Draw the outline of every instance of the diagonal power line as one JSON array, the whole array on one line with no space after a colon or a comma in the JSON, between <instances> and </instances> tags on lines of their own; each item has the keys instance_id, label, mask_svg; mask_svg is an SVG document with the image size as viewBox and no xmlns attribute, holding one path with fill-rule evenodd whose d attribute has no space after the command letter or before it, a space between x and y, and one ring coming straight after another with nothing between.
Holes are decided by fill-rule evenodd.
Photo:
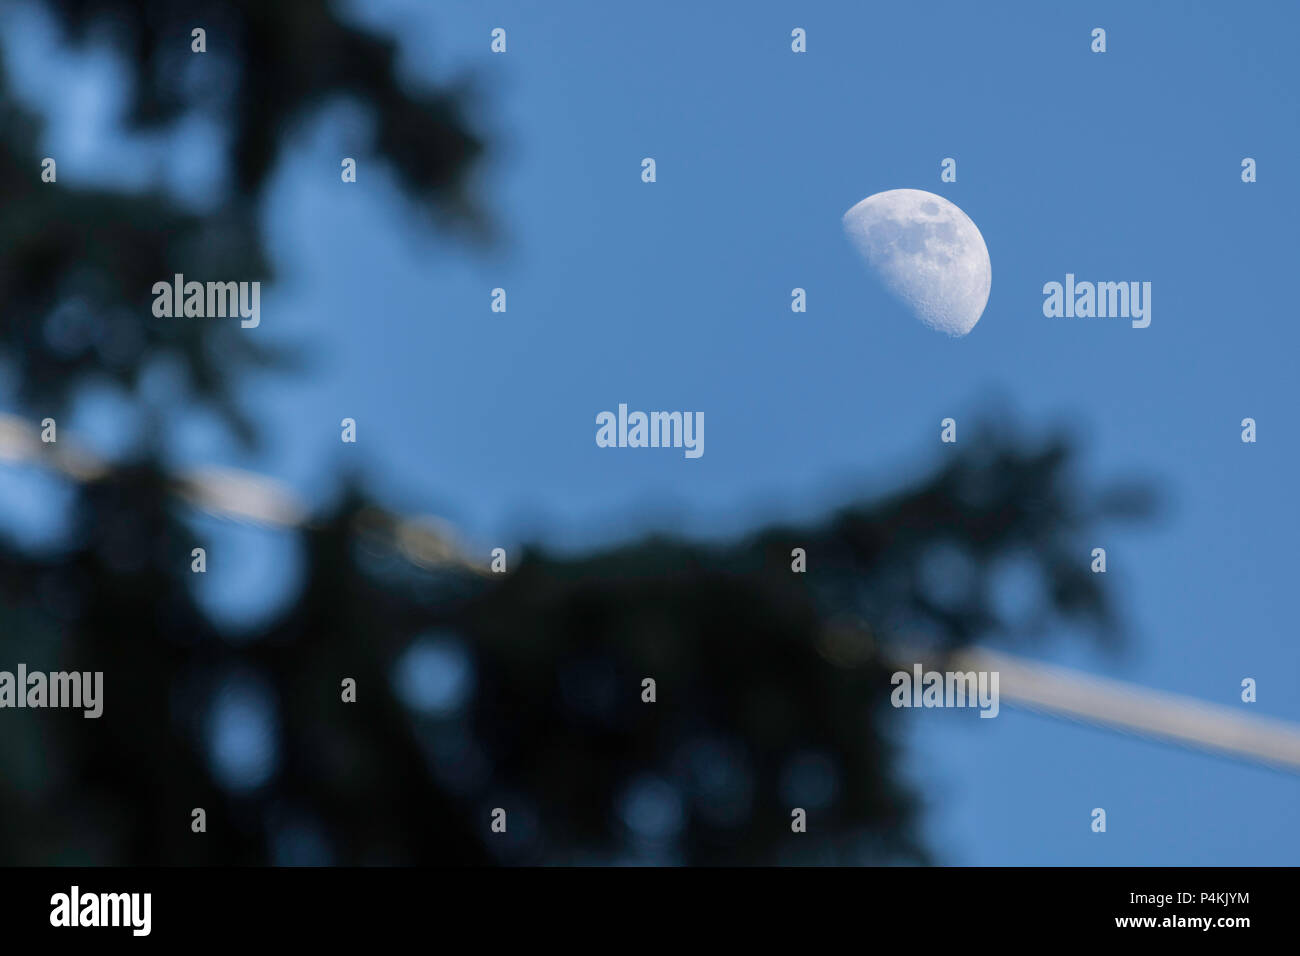
<instances>
[{"instance_id":1,"label":"diagonal power line","mask_svg":"<svg viewBox=\"0 0 1300 956\"><path fill-rule=\"evenodd\" d=\"M996 671L999 675L999 696L1020 707L1185 746L1300 772L1300 725L1246 714L1230 708L985 649L969 649L951 654L946 664L961 671ZM274 479L243 470L211 467L187 470L176 477L173 486L178 497L197 509L225 518L279 528L305 527L309 524L308 509L291 489ZM454 567L480 574L486 573L485 566L464 554L449 523L433 517L412 518L371 507L360 515L361 531L382 536L412 562L425 567ZM0 462L31 463L51 468L77 481L95 480L111 472L111 464L66 439L44 444L36 428L16 416L0 414Z\"/></svg>"},{"instance_id":2,"label":"diagonal power line","mask_svg":"<svg viewBox=\"0 0 1300 956\"><path fill-rule=\"evenodd\" d=\"M187 469L174 477L171 485L176 496L198 510L228 519L277 528L297 528L310 526L309 509L294 491L275 479L240 469L217 467ZM359 531L382 537L414 563L426 567L453 567L479 574L486 573L486 566L467 555L457 541L454 528L448 522L432 516L413 517L400 515L372 506L358 514ZM0 462L35 464L55 470L78 482L97 480L111 473L113 465L63 435L57 442L42 443L39 430L19 417L0 413Z\"/></svg>"},{"instance_id":3,"label":"diagonal power line","mask_svg":"<svg viewBox=\"0 0 1300 956\"><path fill-rule=\"evenodd\" d=\"M1250 715L1233 708L1083 673L985 649L971 649L952 655L953 667L963 671L998 671L1000 696L1023 708L1084 721L1165 741L1300 772L1300 726L1280 720Z\"/></svg>"}]
</instances>

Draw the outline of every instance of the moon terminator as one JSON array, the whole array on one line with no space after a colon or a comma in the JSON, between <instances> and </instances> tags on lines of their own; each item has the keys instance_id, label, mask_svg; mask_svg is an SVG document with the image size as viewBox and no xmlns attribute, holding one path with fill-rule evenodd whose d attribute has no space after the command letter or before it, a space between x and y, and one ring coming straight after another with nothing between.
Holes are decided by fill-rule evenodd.
<instances>
[{"instance_id":1,"label":"moon terminator","mask_svg":"<svg viewBox=\"0 0 1300 956\"><path fill-rule=\"evenodd\" d=\"M856 204L843 215L844 232L885 288L927 326L957 338L966 335L978 322L987 303L991 285L991 265L987 247L977 226L960 208L942 196L916 189L894 189L873 194Z\"/></svg>"}]
</instances>

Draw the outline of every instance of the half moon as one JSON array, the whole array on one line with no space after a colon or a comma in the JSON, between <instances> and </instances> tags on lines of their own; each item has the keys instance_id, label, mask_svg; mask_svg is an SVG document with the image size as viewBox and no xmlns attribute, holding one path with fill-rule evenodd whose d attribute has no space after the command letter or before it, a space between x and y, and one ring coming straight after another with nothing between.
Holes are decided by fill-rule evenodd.
<instances>
[{"instance_id":1,"label":"half moon","mask_svg":"<svg viewBox=\"0 0 1300 956\"><path fill-rule=\"evenodd\" d=\"M909 308L917 318L930 327L954 337L967 335L983 315L991 287L991 264L986 244L976 224L958 207L944 197L922 190L897 189L876 193L859 202L843 215L843 227L846 235L887 290Z\"/></svg>"}]
</instances>

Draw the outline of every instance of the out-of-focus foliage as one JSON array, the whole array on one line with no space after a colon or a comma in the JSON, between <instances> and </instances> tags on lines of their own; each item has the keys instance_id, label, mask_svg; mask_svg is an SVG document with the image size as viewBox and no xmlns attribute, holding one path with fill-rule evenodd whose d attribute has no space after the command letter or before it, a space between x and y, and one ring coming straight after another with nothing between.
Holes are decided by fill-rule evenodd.
<instances>
[{"instance_id":1,"label":"out-of-focus foliage","mask_svg":"<svg viewBox=\"0 0 1300 956\"><path fill-rule=\"evenodd\" d=\"M885 862L929 859L918 837L916 799L898 777L899 719L887 703L893 655L902 644L960 645L1017 626L1036 631L1063 619L1114 634L1115 614L1086 565L1088 527L1144 510L1141 494L1094 494L1071 486L1072 450L1059 438L1037 443L992 431L954 451L946 466L883 500L854 504L815 526L770 528L737 542L705 545L660 536L574 560L528 550L502 576L414 564L385 537L371 534L373 505L358 487L299 535L308 566L301 594L271 625L230 640L193 599L189 532L156 449L77 490L70 540L54 554L0 542L0 666L105 672L105 714L95 721L69 711L0 711L0 863L88 863ZM162 192L140 195L39 183L38 124L8 99L0 100L0 174L9 191L0 206L0 339L27 415L58 413L87 378L107 375L129 388L157 355L180 358L191 390L172 400L213 404L245 438L253 434L236 401L244 370L268 361L233 324L151 320L149 286L170 274L268 276L256 218L268 175L292 123L336 94L359 98L376 117L374 148L394 165L411 197L459 215L472 208L461 187L481 147L452 90L411 92L393 77L394 43L344 26L323 3L48 0L72 40L107 27L135 72L134 122L155 127L192 110L211 110L229 124L233 195L211 215L183 211ZM1027 620L1003 621L994 575L1003 560L1026 560L1037 572ZM188 55L190 26L204 22L212 60L199 68ZM808 810L809 833L791 834L791 808ZM807 550L808 573L791 573L791 549ZM507 833L489 832L494 807L507 809ZM207 835L190 832L194 807L207 810ZM357 680L357 703L340 702L342 679ZM656 680L656 703L642 702L643 679Z\"/></svg>"},{"instance_id":2,"label":"out-of-focus foliage","mask_svg":"<svg viewBox=\"0 0 1300 956\"><path fill-rule=\"evenodd\" d=\"M0 100L0 175L7 186L0 208L0 354L12 360L20 396L45 413L59 415L86 376L99 375L131 389L150 361L177 361L189 391L172 399L211 405L246 443L257 437L236 396L240 371L291 360L255 343L233 323L149 321L153 284L179 273L198 279L238 276L265 281L272 277L257 220L264 188L291 130L342 97L365 108L374 119L373 150L393 167L410 200L446 221L483 232L483 221L465 189L466 176L484 147L460 111L458 89L412 89L395 76L395 40L358 31L339 21L325 2L121 0L50 0L47 6L73 42L110 37L131 69L133 98L127 118L134 129L154 130L194 112L214 118L227 128L230 191L211 215L197 216L160 190L140 195L80 188L63 177L55 189L40 180L39 122L7 98ZM206 54L191 54L191 29L203 23L209 40Z\"/></svg>"}]
</instances>

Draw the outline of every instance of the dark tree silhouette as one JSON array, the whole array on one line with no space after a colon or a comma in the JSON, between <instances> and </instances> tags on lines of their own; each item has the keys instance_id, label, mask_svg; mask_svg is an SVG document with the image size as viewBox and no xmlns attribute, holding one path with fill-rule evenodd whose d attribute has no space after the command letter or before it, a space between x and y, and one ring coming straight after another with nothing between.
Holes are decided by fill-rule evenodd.
<instances>
[{"instance_id":1,"label":"dark tree silhouette","mask_svg":"<svg viewBox=\"0 0 1300 956\"><path fill-rule=\"evenodd\" d=\"M308 565L302 592L271 625L229 641L192 598L191 533L158 445L77 487L69 539L53 553L0 542L0 665L105 672L105 716L49 711L0 711L0 863L255 863L319 858L344 863L604 862L628 859L701 863L925 861L914 796L898 779L898 722L887 702L893 650L904 640L954 647L1009 630L996 611L989 574L1000 558L1024 553L1040 568L1041 630L1067 619L1113 635L1116 617L1086 566L1085 530L1100 520L1143 512L1141 493L1086 494L1070 484L1072 452L1062 437L1034 443L994 430L966 443L938 472L881 501L854 504L814 526L769 528L737 542L704 544L660 536L571 560L529 549L506 575L481 574L453 562L414 562L381 531L388 519L358 483L299 534ZM485 231L464 185L483 144L463 114L461 90L409 90L393 76L395 43L340 23L326 3L47 0L73 42L106 27L135 73L132 123L154 128L201 109L229 124L233 194L212 215L189 212L161 191L143 195L39 182L38 122L6 97L0 107L0 176L10 189L0 209L0 341L26 415L59 415L86 380L107 376L133 395L143 366L162 354L181 360L190 390L173 400L213 406L246 441L256 435L237 398L248 370L293 360L255 347L230 323L156 322L149 313L151 283L174 273L269 277L255 215L288 130L334 96L358 98L376 117L374 150L395 168L408 195L441 218ZM261 786L233 789L212 767L209 720L234 681L268 704L275 766ZM466 651L471 692L460 708L442 714L411 707L392 681L411 643L432 634ZM930 568L936 553L967 568L963 586L934 590ZM789 829L793 801L805 802L815 823L798 838ZM188 56L191 27L208 29L209 59ZM488 832L493 807L511 814L506 835ZM191 833L191 809L207 810L207 835ZM357 680L357 703L340 702L341 678ZM807 574L790 572L794 547L808 551ZM656 680L657 702L641 701L645 677Z\"/></svg>"}]
</instances>

